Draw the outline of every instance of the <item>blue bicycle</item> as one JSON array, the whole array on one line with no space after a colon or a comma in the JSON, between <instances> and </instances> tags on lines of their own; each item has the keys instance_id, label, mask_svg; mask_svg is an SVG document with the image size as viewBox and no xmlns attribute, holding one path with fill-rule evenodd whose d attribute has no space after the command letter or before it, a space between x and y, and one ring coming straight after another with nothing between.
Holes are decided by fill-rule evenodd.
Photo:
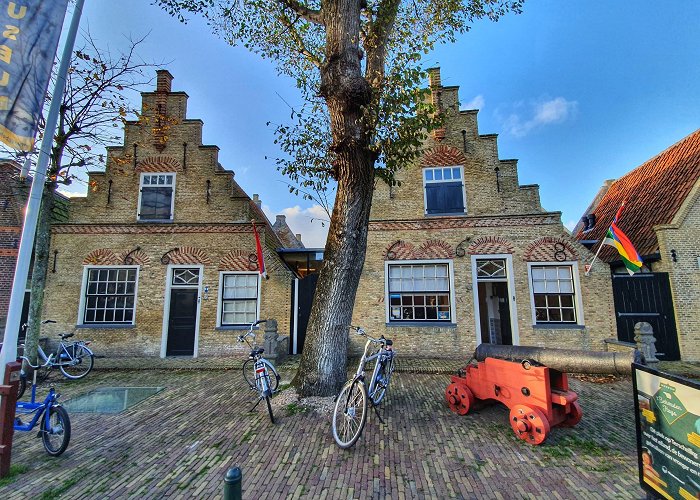
<instances>
[{"instance_id":1,"label":"blue bicycle","mask_svg":"<svg viewBox=\"0 0 700 500\"><path fill-rule=\"evenodd\" d=\"M52 456L59 456L65 451L69 444L71 433L71 426L68 413L58 402L59 396L52 386L43 402L36 403L36 372L40 365L33 366L25 356L20 357L25 360L34 371L34 382L32 386L31 402L16 402L16 415L13 430L25 432L32 431L36 425L40 424L40 430L37 437L41 436L43 445L47 453ZM22 418L31 418L25 423Z\"/></svg>"}]
</instances>

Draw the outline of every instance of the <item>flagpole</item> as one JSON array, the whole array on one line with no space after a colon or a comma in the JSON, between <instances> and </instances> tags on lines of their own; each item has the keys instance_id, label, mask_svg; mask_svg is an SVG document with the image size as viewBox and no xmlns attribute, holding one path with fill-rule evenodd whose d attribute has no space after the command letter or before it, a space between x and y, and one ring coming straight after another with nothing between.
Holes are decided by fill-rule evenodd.
<instances>
[{"instance_id":1,"label":"flagpole","mask_svg":"<svg viewBox=\"0 0 700 500\"><path fill-rule=\"evenodd\" d=\"M15 361L17 354L17 343L22 309L37 223L50 155L66 82L66 78L75 42L84 3L84 0L77 0L73 15L62 53L52 100L50 106L40 150L39 157L30 191L21 237L4 335L3 347L0 353L0 381L4 380L5 371L7 363Z\"/></svg>"},{"instance_id":2,"label":"flagpole","mask_svg":"<svg viewBox=\"0 0 700 500\"><path fill-rule=\"evenodd\" d=\"M598 249L594 257L594 258L588 266L588 269L586 270L584 274L586 277L589 276L591 270L594 262L595 262L604 244L604 239L602 239Z\"/></svg>"}]
</instances>

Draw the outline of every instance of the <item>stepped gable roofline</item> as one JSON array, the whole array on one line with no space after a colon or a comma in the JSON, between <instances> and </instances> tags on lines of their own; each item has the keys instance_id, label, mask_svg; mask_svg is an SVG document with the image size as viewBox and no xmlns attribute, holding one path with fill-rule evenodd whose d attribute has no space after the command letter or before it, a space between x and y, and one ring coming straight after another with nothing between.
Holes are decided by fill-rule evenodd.
<instances>
[{"instance_id":1,"label":"stepped gable roofline","mask_svg":"<svg viewBox=\"0 0 700 500\"><path fill-rule=\"evenodd\" d=\"M625 201L626 205L619 222L619 227L632 241L640 255L650 255L658 252L658 241L654 227L671 223L700 177L700 128L612 183L600 200L589 212L596 215L596 224L594 228L584 233L580 228L575 237L580 240L602 240L620 205ZM619 258L613 247L602 249L600 256L605 262L611 262Z\"/></svg>"}]
</instances>

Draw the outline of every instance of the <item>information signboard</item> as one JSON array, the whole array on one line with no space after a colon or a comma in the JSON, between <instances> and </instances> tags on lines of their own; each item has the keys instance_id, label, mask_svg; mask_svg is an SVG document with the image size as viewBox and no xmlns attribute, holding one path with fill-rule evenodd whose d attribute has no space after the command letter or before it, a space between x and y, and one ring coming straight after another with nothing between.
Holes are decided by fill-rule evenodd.
<instances>
[{"instance_id":1,"label":"information signboard","mask_svg":"<svg viewBox=\"0 0 700 500\"><path fill-rule=\"evenodd\" d=\"M639 474L640 483L643 489L659 498L694 500L700 499L700 384L680 377L668 374L633 363L633 377Z\"/></svg>"}]
</instances>

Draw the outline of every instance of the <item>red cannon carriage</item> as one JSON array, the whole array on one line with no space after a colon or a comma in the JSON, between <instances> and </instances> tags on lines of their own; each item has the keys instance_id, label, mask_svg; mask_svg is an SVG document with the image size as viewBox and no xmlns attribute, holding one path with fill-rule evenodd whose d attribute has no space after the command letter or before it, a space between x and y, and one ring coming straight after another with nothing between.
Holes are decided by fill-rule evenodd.
<instances>
[{"instance_id":1,"label":"red cannon carriage","mask_svg":"<svg viewBox=\"0 0 700 500\"><path fill-rule=\"evenodd\" d=\"M630 373L632 358L620 353L596 352L530 347L481 344L475 352L476 364L467 365L459 375L453 376L446 392L447 403L452 410L461 415L466 415L476 400L497 400L510 408L509 421L516 435L521 439L531 444L538 445L544 441L554 426L574 426L581 420L583 414L576 393L570 390L566 372L587 373L610 373L617 374ZM639 353L632 356L638 361Z\"/></svg>"}]
</instances>

